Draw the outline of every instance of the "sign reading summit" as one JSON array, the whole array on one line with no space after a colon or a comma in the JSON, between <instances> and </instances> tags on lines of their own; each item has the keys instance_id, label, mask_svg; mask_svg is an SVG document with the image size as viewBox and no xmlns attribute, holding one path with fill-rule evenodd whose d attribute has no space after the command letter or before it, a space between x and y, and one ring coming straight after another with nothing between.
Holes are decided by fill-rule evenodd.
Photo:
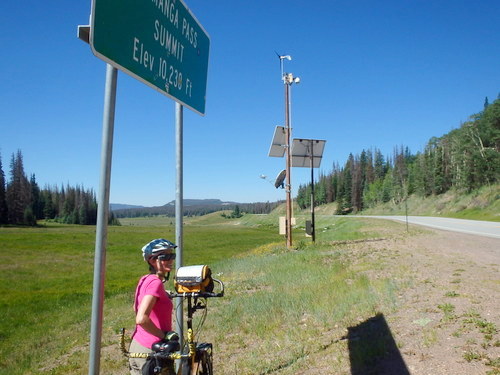
<instances>
[{"instance_id":1,"label":"sign reading summit","mask_svg":"<svg viewBox=\"0 0 500 375\"><path fill-rule=\"evenodd\" d=\"M182 0L93 0L91 22L90 44L94 54L105 61L202 115L205 114L206 91L210 41L209 36Z\"/></svg>"}]
</instances>

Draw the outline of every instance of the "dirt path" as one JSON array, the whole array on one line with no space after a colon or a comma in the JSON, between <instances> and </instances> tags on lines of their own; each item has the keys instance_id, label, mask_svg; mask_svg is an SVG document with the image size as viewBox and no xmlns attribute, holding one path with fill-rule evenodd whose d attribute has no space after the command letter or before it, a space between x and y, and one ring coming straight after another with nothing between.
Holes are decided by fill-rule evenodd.
<instances>
[{"instance_id":1,"label":"dirt path","mask_svg":"<svg viewBox=\"0 0 500 375\"><path fill-rule=\"evenodd\" d=\"M498 333L500 326L500 240L478 236L442 231L431 231L431 233L408 238L397 245L400 253L399 262L406 264L412 280L410 287L400 295L401 305L397 312L388 316L388 323L394 335L402 356L411 374L485 374L489 371L493 374L500 374L500 337Z\"/></svg>"},{"instance_id":2,"label":"dirt path","mask_svg":"<svg viewBox=\"0 0 500 375\"><path fill-rule=\"evenodd\" d=\"M368 241L354 244L346 249L353 261L353 268L359 262L361 272L368 273L370 278L392 279L400 286L394 311L381 311L373 317L358 320L359 324L340 331L335 329L324 340L331 343L322 350L304 358L296 368L277 372L278 374L309 375L329 374L348 375L500 375L500 240L492 238L414 227L413 234L379 241ZM356 358L358 348L363 357L369 352L373 358L368 364L359 365L365 358ZM367 271L361 267L367 256L376 267Z\"/></svg>"}]
</instances>

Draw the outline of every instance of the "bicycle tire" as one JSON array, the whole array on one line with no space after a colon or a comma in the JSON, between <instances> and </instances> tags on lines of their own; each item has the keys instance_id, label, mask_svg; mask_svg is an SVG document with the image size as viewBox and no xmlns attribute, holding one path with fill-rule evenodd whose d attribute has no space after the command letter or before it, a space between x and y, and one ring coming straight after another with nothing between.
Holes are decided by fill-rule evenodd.
<instances>
[{"instance_id":1,"label":"bicycle tire","mask_svg":"<svg viewBox=\"0 0 500 375\"><path fill-rule=\"evenodd\" d=\"M181 375L213 375L213 368L212 359L211 344L210 346L210 350L202 349L197 349L195 359L193 362L190 360L183 360L181 364Z\"/></svg>"},{"instance_id":2,"label":"bicycle tire","mask_svg":"<svg viewBox=\"0 0 500 375\"><path fill-rule=\"evenodd\" d=\"M201 362L202 372L200 372L200 375L213 375L213 371L212 354L211 352L204 351L203 353Z\"/></svg>"},{"instance_id":3,"label":"bicycle tire","mask_svg":"<svg viewBox=\"0 0 500 375\"><path fill-rule=\"evenodd\" d=\"M181 363L180 374L183 375L191 375L191 360L189 359L183 359Z\"/></svg>"}]
</instances>

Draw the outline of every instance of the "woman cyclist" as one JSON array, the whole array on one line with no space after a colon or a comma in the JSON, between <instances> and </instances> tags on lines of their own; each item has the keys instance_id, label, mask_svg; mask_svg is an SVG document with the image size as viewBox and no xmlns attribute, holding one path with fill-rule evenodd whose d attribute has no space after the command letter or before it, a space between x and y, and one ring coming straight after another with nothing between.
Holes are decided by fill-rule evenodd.
<instances>
[{"instance_id":1,"label":"woman cyclist","mask_svg":"<svg viewBox=\"0 0 500 375\"><path fill-rule=\"evenodd\" d=\"M134 308L136 315L136 324L129 350L130 352L139 353L150 353L152 344L165 338L167 332L171 330L173 305L164 288L163 283L168 280L169 274L173 267L175 256L174 250L177 246L170 241L163 239L155 239L144 246L142 249L144 259L148 264L150 273L141 277L136 288ZM146 360L142 358L130 358L129 363L131 375L141 375L143 366Z\"/></svg>"}]
</instances>

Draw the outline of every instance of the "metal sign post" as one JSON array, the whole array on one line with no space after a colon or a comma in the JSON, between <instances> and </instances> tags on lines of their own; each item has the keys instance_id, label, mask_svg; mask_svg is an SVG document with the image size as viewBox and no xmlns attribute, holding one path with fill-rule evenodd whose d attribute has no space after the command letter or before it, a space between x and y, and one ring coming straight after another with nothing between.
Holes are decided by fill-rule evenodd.
<instances>
[{"instance_id":1,"label":"metal sign post","mask_svg":"<svg viewBox=\"0 0 500 375\"><path fill-rule=\"evenodd\" d=\"M106 76L105 95L103 121L100 186L99 189L96 234L94 269L94 277L92 306L91 329L89 366L89 375L94 375L99 374L100 366L100 357L103 315L105 272L106 254L107 230L109 211L109 201L114 125L116 97L117 75L117 69L107 64Z\"/></svg>"},{"instance_id":2,"label":"metal sign post","mask_svg":"<svg viewBox=\"0 0 500 375\"><path fill-rule=\"evenodd\" d=\"M176 243L178 247L176 253L176 270L183 266L183 107L180 103L175 103L176 125L176 198L175 205L176 239ZM179 335L180 346L183 347L183 300L181 297L177 297L175 301L176 331Z\"/></svg>"},{"instance_id":3,"label":"metal sign post","mask_svg":"<svg viewBox=\"0 0 500 375\"><path fill-rule=\"evenodd\" d=\"M90 375L99 375L104 293L105 262L111 167L111 162L116 94L117 68L176 101L176 241L179 247L176 255L177 267L182 266L183 228L183 151L182 147L183 105L191 109L201 115L205 114L206 91L210 40L204 29L182 0L168 1L139 2L135 0L92 0L91 25L78 26L78 38L90 44L93 54L108 63L103 126L103 141L100 192L99 190L94 273L89 370ZM182 306L176 309L176 325L182 338Z\"/></svg>"}]
</instances>

